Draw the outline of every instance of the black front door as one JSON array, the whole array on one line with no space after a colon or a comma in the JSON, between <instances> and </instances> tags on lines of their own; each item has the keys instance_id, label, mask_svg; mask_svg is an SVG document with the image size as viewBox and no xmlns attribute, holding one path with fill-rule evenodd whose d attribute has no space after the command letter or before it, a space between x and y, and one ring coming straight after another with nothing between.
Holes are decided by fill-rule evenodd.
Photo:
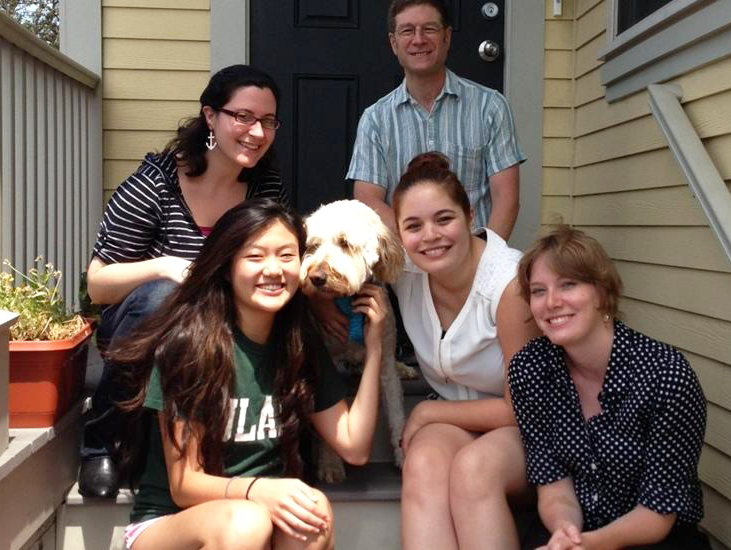
<instances>
[{"instance_id":1,"label":"black front door","mask_svg":"<svg viewBox=\"0 0 731 550\"><path fill-rule=\"evenodd\" d=\"M290 190L294 206L302 213L310 212L322 203L351 196L350 184L344 178L349 162L359 118L364 109L397 86L404 76L388 43L386 18L389 0L252 0L251 5L251 64L270 72L281 88L279 115L283 122L274 145L283 179ZM494 42L502 48L504 41L504 0L488 3L477 0L451 0L450 6L454 32L447 64L458 75L502 91L504 51L495 61L485 62L478 54L478 48L485 39ZM483 6L494 4L484 10L492 19L483 15Z\"/></svg>"}]
</instances>

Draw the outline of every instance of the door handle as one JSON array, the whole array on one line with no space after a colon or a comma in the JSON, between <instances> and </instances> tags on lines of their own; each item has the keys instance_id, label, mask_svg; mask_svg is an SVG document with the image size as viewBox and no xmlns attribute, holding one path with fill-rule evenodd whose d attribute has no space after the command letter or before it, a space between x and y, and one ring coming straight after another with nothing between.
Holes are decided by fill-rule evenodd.
<instances>
[{"instance_id":1,"label":"door handle","mask_svg":"<svg viewBox=\"0 0 731 550\"><path fill-rule=\"evenodd\" d=\"M493 62L500 56L501 50L500 46L495 42L489 40L485 40L478 46L478 54L484 61L489 62Z\"/></svg>"}]
</instances>

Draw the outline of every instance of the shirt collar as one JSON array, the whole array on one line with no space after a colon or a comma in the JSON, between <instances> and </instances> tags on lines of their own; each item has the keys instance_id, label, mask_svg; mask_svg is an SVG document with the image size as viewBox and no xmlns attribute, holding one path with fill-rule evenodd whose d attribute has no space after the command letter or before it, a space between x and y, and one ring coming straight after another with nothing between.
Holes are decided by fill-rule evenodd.
<instances>
[{"instance_id":1,"label":"shirt collar","mask_svg":"<svg viewBox=\"0 0 731 550\"><path fill-rule=\"evenodd\" d=\"M603 405L619 397L630 389L631 378L628 374L632 371L633 358L631 341L632 337L632 331L618 319L614 324L614 336L607 371L600 396ZM547 362L554 380L568 390L573 386L566 364L565 351L559 346L551 343L549 339L544 337L547 345Z\"/></svg>"},{"instance_id":2,"label":"shirt collar","mask_svg":"<svg viewBox=\"0 0 731 550\"><path fill-rule=\"evenodd\" d=\"M460 89L457 77L454 73L447 68L445 68L445 81L441 91L435 99L435 103L437 102L446 95L450 95L459 98L460 94ZM397 106L405 103L417 103L409 93L406 87L405 78L395 92L394 99Z\"/></svg>"},{"instance_id":3,"label":"shirt collar","mask_svg":"<svg viewBox=\"0 0 731 550\"><path fill-rule=\"evenodd\" d=\"M630 374L633 367L634 358L632 350L635 347L631 345L632 331L620 321L616 320L614 323L614 337L608 366L600 398L603 404L608 401L612 401L628 391L631 383L631 378Z\"/></svg>"}]
</instances>

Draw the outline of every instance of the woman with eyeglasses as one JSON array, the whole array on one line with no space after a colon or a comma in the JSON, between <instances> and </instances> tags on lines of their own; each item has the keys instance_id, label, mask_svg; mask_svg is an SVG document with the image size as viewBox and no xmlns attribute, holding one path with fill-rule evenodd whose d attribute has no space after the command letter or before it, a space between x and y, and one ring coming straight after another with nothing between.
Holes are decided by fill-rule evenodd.
<instances>
[{"instance_id":1,"label":"woman with eyeglasses","mask_svg":"<svg viewBox=\"0 0 731 550\"><path fill-rule=\"evenodd\" d=\"M270 198L287 205L288 196L273 165L271 147L280 123L277 117L278 87L268 74L247 65L232 65L214 74L200 96L201 108L197 116L186 121L178 128L176 135L160 153L148 153L137 170L119 185L106 207L88 268L88 293L94 303L105 305L97 337L102 347L129 333L145 316L154 311L186 277L188 267L198 254L216 221L229 209L250 198ZM113 364L105 362L103 373L94 395L91 416L84 427L78 488L82 495L113 498L118 490L118 480L111 456L115 448L118 419L115 403L123 398Z\"/></svg>"}]
</instances>

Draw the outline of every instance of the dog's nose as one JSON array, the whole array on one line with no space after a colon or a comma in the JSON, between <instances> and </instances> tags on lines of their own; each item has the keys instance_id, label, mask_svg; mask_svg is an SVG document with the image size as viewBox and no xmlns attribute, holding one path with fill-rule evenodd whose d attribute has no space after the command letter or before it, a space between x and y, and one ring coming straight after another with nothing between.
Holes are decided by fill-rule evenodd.
<instances>
[{"instance_id":1,"label":"dog's nose","mask_svg":"<svg viewBox=\"0 0 731 550\"><path fill-rule=\"evenodd\" d=\"M325 284L327 279L326 275L322 272L316 272L309 275L309 278L312 284L316 287L320 287Z\"/></svg>"}]
</instances>

